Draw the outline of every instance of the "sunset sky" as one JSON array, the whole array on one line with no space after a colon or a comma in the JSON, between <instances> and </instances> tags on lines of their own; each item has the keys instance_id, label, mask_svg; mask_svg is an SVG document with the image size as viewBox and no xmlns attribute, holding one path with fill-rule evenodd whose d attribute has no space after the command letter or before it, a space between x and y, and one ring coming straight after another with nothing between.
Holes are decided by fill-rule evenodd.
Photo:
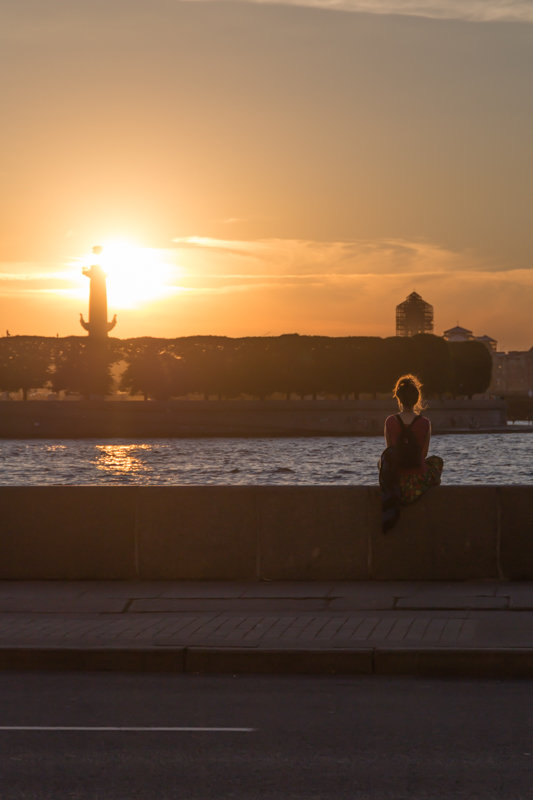
<instances>
[{"instance_id":1,"label":"sunset sky","mask_svg":"<svg viewBox=\"0 0 533 800\"><path fill-rule=\"evenodd\" d=\"M0 0L0 79L2 86L0 233L0 334L82 335L78 313L88 314L88 280L81 274L94 244L103 244L109 278L109 316L118 313L117 336L256 335L290 333L334 335L394 335L394 307L415 289L434 306L436 333L457 324L497 339L501 350L533 347L533 0L299 0L287 3L159 0Z\"/></svg>"}]
</instances>

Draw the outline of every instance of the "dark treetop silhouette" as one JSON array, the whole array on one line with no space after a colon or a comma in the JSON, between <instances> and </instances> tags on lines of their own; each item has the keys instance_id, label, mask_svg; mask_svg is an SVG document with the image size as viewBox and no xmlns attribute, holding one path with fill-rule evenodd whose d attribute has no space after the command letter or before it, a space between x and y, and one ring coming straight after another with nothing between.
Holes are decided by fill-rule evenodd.
<instances>
[{"instance_id":1,"label":"dark treetop silhouette","mask_svg":"<svg viewBox=\"0 0 533 800\"><path fill-rule=\"evenodd\" d=\"M111 322L107 322L107 304L106 275L101 265L97 263L82 269L83 274L90 278L89 319L87 323L80 313L80 322L83 328L88 331L90 338L106 338L108 333L116 326L116 316L115 314ZM91 251L98 256L102 251L101 246L94 246Z\"/></svg>"}]
</instances>

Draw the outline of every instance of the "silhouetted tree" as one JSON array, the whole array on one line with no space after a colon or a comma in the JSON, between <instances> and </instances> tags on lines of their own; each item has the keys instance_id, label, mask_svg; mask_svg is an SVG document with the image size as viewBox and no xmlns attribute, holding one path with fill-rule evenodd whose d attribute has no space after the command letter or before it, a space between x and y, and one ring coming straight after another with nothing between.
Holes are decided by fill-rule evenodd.
<instances>
[{"instance_id":1,"label":"silhouetted tree","mask_svg":"<svg viewBox=\"0 0 533 800\"><path fill-rule=\"evenodd\" d=\"M273 367L273 381L276 391L284 394L288 400L292 393L297 392L298 380L296 372L296 364L299 358L300 338L298 334L284 334L274 339L271 344L272 353L274 362Z\"/></svg>"},{"instance_id":2,"label":"silhouetted tree","mask_svg":"<svg viewBox=\"0 0 533 800\"><path fill-rule=\"evenodd\" d=\"M106 395L112 387L110 367L113 362L125 361L127 365L120 386L132 393L157 398L179 397L191 392L221 398L234 397L245 394L263 398L278 392L302 397L333 393L339 398L368 393L389 392L400 373L413 372L420 377L429 396L447 393L467 395L486 391L490 382L491 356L480 342L449 343L434 335L419 335L411 337L326 337L289 334L277 337L247 337L240 339L212 336L198 336L169 339L146 337L124 340L109 337L101 343L82 337L51 338L41 337L6 337L0 340L0 389L7 391L22 391L25 399L30 389L45 386L50 381L54 389L80 393L85 397Z\"/></svg>"},{"instance_id":3,"label":"silhouetted tree","mask_svg":"<svg viewBox=\"0 0 533 800\"><path fill-rule=\"evenodd\" d=\"M449 342L448 347L450 353L453 377L451 389L453 396L462 395L470 398L475 394L485 393L490 385L492 370L492 358L487 348L481 342L473 341L465 342Z\"/></svg>"},{"instance_id":4,"label":"silhouetted tree","mask_svg":"<svg viewBox=\"0 0 533 800\"><path fill-rule=\"evenodd\" d=\"M412 355L412 369L407 370L417 375L422 382L424 393L428 397L440 395L450 391L452 380L452 368L450 352L448 344L443 338L430 334L421 334L411 337Z\"/></svg>"},{"instance_id":5,"label":"silhouetted tree","mask_svg":"<svg viewBox=\"0 0 533 800\"><path fill-rule=\"evenodd\" d=\"M387 391L391 391L399 377L403 374L416 372L417 365L413 357L413 340L409 337L389 337L384 340L383 359L384 382L387 386Z\"/></svg>"},{"instance_id":6,"label":"silhouetted tree","mask_svg":"<svg viewBox=\"0 0 533 800\"><path fill-rule=\"evenodd\" d=\"M321 349L320 343L313 337L304 337L302 340L298 349L297 360L294 365L295 371L296 387L296 391L302 399L310 394L315 399L320 392L324 390L324 373L322 368Z\"/></svg>"},{"instance_id":7,"label":"silhouetted tree","mask_svg":"<svg viewBox=\"0 0 533 800\"><path fill-rule=\"evenodd\" d=\"M187 392L185 365L181 357L167 351L155 352L150 349L140 354L129 363L121 377L120 387L128 391L132 394L143 394L145 400L151 397L157 400L167 400L174 396L178 396Z\"/></svg>"},{"instance_id":8,"label":"silhouetted tree","mask_svg":"<svg viewBox=\"0 0 533 800\"><path fill-rule=\"evenodd\" d=\"M357 380L360 387L359 392L369 393L375 396L379 392L388 392L390 388L390 383L385 356L386 346L383 340L377 337L357 337L357 342L354 346L357 357L354 367L358 372Z\"/></svg>"},{"instance_id":9,"label":"silhouetted tree","mask_svg":"<svg viewBox=\"0 0 533 800\"><path fill-rule=\"evenodd\" d=\"M57 347L51 379L52 387L56 391L64 390L81 394L85 398L106 396L110 392L113 382L110 370L114 357L106 342L93 342L89 339L81 339L70 337Z\"/></svg>"},{"instance_id":10,"label":"silhouetted tree","mask_svg":"<svg viewBox=\"0 0 533 800\"><path fill-rule=\"evenodd\" d=\"M0 338L0 388L8 392L22 390L23 400L27 400L29 390L44 387L48 382L50 375L50 352L49 341L43 337L10 337Z\"/></svg>"},{"instance_id":11,"label":"silhouetted tree","mask_svg":"<svg viewBox=\"0 0 533 800\"><path fill-rule=\"evenodd\" d=\"M235 394L235 377L236 364L235 355L231 346L219 344L213 344L201 348L196 351L191 366L191 384L195 391L203 393L206 399L213 395L221 399Z\"/></svg>"},{"instance_id":12,"label":"silhouetted tree","mask_svg":"<svg viewBox=\"0 0 533 800\"><path fill-rule=\"evenodd\" d=\"M277 387L277 355L275 346L270 338L259 338L241 340L233 355L232 373L233 389L233 394L237 395L243 393L262 399L275 392Z\"/></svg>"}]
</instances>

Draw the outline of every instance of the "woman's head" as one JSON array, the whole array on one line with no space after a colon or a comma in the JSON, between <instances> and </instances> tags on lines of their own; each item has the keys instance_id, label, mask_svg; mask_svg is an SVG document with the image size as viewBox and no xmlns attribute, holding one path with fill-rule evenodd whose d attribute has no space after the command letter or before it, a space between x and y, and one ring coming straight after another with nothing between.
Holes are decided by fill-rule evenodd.
<instances>
[{"instance_id":1,"label":"woman's head","mask_svg":"<svg viewBox=\"0 0 533 800\"><path fill-rule=\"evenodd\" d=\"M393 397L397 400L400 410L408 410L419 414L422 409L422 395L421 393L422 385L418 378L411 374L407 374L400 377L396 382L393 393Z\"/></svg>"}]
</instances>

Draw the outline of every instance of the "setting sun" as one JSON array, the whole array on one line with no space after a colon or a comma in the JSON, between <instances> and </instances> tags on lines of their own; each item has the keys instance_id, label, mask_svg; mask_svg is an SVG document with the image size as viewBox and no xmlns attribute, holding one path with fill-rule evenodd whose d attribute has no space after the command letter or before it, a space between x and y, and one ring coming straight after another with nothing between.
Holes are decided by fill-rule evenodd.
<instances>
[{"instance_id":1,"label":"setting sun","mask_svg":"<svg viewBox=\"0 0 533 800\"><path fill-rule=\"evenodd\" d=\"M13 76L3 104L2 210L0 217L0 329L15 335L79 335L79 313L88 320L90 285L82 270L94 264L91 247L101 245L110 320L117 314L116 337L198 335L255 336L291 333L336 336L363 335L387 337L395 333L395 306L414 290L434 306L437 333L458 325L496 340L500 349L519 352L531 348L533 281L530 214L533 182L531 85L533 78L533 0L270 0L233 3L123 0L109 3L80 1L1 2L3 74Z\"/></svg>"},{"instance_id":2,"label":"setting sun","mask_svg":"<svg viewBox=\"0 0 533 800\"><path fill-rule=\"evenodd\" d=\"M160 251L152 248L142 247L126 240L103 241L101 254L86 254L80 260L85 265L99 263L106 274L108 302L111 309L134 308L146 303L166 297L175 290L170 281L176 267L165 262Z\"/></svg>"}]
</instances>

